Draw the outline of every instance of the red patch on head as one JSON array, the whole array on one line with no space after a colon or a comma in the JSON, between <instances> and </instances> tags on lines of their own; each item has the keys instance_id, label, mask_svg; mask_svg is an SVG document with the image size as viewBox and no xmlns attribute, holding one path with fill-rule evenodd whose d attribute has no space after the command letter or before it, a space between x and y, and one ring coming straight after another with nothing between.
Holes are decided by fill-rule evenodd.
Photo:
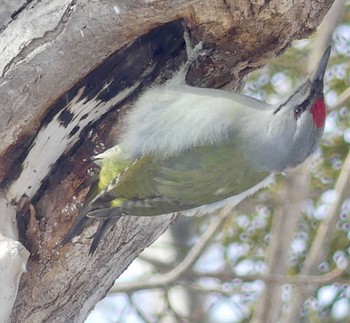
<instances>
[{"instance_id":1,"label":"red patch on head","mask_svg":"<svg viewBox=\"0 0 350 323\"><path fill-rule=\"evenodd\" d=\"M321 97L316 99L310 111L311 111L313 118L313 120L317 128L321 128L324 127L326 116L326 107L323 96Z\"/></svg>"}]
</instances>

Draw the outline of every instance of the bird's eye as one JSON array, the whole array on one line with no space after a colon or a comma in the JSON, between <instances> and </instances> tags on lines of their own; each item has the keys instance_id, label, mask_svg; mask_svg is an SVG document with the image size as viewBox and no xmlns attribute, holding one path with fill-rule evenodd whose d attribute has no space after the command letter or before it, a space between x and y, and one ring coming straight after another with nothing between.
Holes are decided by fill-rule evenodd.
<instances>
[{"instance_id":1,"label":"bird's eye","mask_svg":"<svg viewBox=\"0 0 350 323\"><path fill-rule=\"evenodd\" d=\"M296 107L294 110L294 116L297 121L300 117L303 111L304 110L300 107Z\"/></svg>"}]
</instances>

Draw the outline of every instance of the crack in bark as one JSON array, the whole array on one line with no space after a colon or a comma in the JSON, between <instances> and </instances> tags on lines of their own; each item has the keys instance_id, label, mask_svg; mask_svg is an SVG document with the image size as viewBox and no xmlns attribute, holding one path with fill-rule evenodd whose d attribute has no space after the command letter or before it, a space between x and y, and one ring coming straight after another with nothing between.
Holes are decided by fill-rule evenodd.
<instances>
[{"instance_id":1,"label":"crack in bark","mask_svg":"<svg viewBox=\"0 0 350 323\"><path fill-rule=\"evenodd\" d=\"M0 28L0 33L4 30L5 30L7 26L15 20L16 20L18 16L30 3L34 1L35 0L25 0L27 1L20 6L22 7L20 7L11 14L11 19L6 23L2 26Z\"/></svg>"},{"instance_id":2,"label":"crack in bark","mask_svg":"<svg viewBox=\"0 0 350 323\"><path fill-rule=\"evenodd\" d=\"M2 73L1 77L4 77L11 68L21 62L25 60L28 55L33 52L39 47L49 43L53 40L59 37L59 36L64 30L71 16L74 11L77 1L78 0L72 0L61 17L56 26L52 29L47 31L40 37L34 38L17 53L16 56L11 59L5 66ZM22 12L26 7L28 3L26 3L24 8L21 8L20 12ZM17 15L20 13L18 11Z\"/></svg>"},{"instance_id":3,"label":"crack in bark","mask_svg":"<svg viewBox=\"0 0 350 323\"><path fill-rule=\"evenodd\" d=\"M15 10L11 16L11 20L12 19L9 23L14 20L17 19L18 15L27 8L28 5L34 1L35 0L26 0L26 2L22 4L22 6L16 10Z\"/></svg>"}]
</instances>

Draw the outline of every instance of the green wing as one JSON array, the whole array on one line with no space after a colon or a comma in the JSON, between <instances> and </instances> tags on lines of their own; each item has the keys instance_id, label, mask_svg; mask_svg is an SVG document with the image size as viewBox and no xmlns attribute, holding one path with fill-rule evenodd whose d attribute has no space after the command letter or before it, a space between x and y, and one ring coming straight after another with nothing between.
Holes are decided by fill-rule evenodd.
<instances>
[{"instance_id":1,"label":"green wing","mask_svg":"<svg viewBox=\"0 0 350 323\"><path fill-rule=\"evenodd\" d=\"M270 174L266 172L254 170L238 149L229 142L221 145L196 147L177 156L163 159L148 155L137 160L120 173L92 203L95 207L102 203L109 203L109 207L120 207L125 214L141 216L149 216L170 213L193 208L219 201L241 193L256 185ZM100 173L106 173L107 166L103 165Z\"/></svg>"}]
</instances>

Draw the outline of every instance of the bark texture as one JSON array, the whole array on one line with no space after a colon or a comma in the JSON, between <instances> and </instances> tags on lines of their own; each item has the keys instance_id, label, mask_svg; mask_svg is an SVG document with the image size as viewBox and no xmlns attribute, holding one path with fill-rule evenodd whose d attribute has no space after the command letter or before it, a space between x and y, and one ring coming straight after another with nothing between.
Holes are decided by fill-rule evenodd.
<instances>
[{"instance_id":1,"label":"bark texture","mask_svg":"<svg viewBox=\"0 0 350 323\"><path fill-rule=\"evenodd\" d=\"M116 142L123 122L116 123L141 90L154 82L163 82L184 60L183 24L189 29L194 42L202 39L209 53L192 68L188 76L188 83L200 86L234 88L247 73L262 66L289 46L292 40L306 37L317 27L332 4L332 0L306 0L301 2L273 0L143 0L94 0L34 0L28 2L0 34L0 177L2 193L18 212L21 241L31 252L27 273L22 276L19 293L12 315L12 322L82 322L98 300L102 298L114 281L140 252L157 238L174 220L174 216L163 216L151 219L126 218L118 222L117 227L107 235L94 257L88 257L88 250L94 228L89 228L73 243L60 249L58 244L72 223L97 169L90 161L90 156ZM24 207L17 207L24 194L31 203L21 203Z\"/></svg>"}]
</instances>

